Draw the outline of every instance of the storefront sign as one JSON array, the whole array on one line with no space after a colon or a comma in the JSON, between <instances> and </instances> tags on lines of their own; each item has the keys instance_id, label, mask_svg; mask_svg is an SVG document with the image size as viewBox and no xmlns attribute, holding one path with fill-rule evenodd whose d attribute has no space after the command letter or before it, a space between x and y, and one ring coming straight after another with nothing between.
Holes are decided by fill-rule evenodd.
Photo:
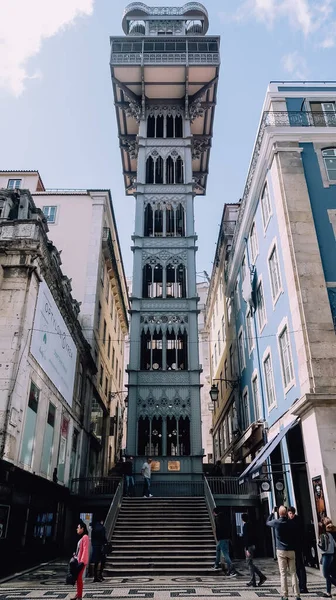
<instances>
[{"instance_id":1,"label":"storefront sign","mask_svg":"<svg viewBox=\"0 0 336 600\"><path fill-rule=\"evenodd\" d=\"M322 518L326 516L326 510L324 493L321 475L312 479L314 494L315 503L318 522L321 522Z\"/></svg>"},{"instance_id":2,"label":"storefront sign","mask_svg":"<svg viewBox=\"0 0 336 600\"><path fill-rule=\"evenodd\" d=\"M45 282L43 280L40 284L36 307L30 351L41 367L71 407L72 403L77 353L77 350L69 331Z\"/></svg>"},{"instance_id":3,"label":"storefront sign","mask_svg":"<svg viewBox=\"0 0 336 600\"><path fill-rule=\"evenodd\" d=\"M151 471L160 471L160 462L158 461L152 461L150 467L151 467Z\"/></svg>"},{"instance_id":4,"label":"storefront sign","mask_svg":"<svg viewBox=\"0 0 336 600\"><path fill-rule=\"evenodd\" d=\"M0 505L0 540L6 538L7 536L7 531L9 518L10 506L8 505Z\"/></svg>"},{"instance_id":5,"label":"storefront sign","mask_svg":"<svg viewBox=\"0 0 336 600\"><path fill-rule=\"evenodd\" d=\"M168 461L168 471L180 471L180 461Z\"/></svg>"}]
</instances>

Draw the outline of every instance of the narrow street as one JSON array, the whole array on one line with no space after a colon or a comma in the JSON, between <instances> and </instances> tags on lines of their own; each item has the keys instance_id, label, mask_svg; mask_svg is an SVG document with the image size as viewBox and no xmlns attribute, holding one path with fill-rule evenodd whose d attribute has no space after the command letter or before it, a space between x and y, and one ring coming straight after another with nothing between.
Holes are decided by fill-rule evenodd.
<instances>
[{"instance_id":1,"label":"narrow street","mask_svg":"<svg viewBox=\"0 0 336 600\"><path fill-rule=\"evenodd\" d=\"M103 583L93 585L91 577L84 583L84 597L88 599L112 597L119 600L135 598L146 598L156 600L166 600L174 598L202 598L233 597L251 600L258 598L281 598L277 563L270 559L260 559L258 563L267 576L267 582L260 588L247 588L248 575L244 560L236 563L240 575L235 578L228 578L219 573L215 573L211 576L197 577L186 576L168 577L119 577L105 579ZM0 600L6 600L22 598L36 599L47 598L53 598L61 600L75 596L75 589L65 585L66 566L64 562L55 561L28 573L20 575L9 581L0 584ZM304 594L303 598L320 597L324 589L324 581L318 573L309 568L308 579L309 596Z\"/></svg>"}]
</instances>

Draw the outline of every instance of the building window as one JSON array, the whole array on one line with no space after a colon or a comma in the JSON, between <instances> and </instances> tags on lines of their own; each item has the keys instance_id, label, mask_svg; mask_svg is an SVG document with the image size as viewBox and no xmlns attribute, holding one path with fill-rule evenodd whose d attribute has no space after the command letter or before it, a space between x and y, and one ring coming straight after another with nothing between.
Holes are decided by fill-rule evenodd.
<instances>
[{"instance_id":1,"label":"building window","mask_svg":"<svg viewBox=\"0 0 336 600\"><path fill-rule=\"evenodd\" d=\"M235 296L236 312L238 313L240 309L240 302L239 287L239 283L237 279L235 286Z\"/></svg>"},{"instance_id":2,"label":"building window","mask_svg":"<svg viewBox=\"0 0 336 600\"><path fill-rule=\"evenodd\" d=\"M101 259L100 277L103 288L104 287L105 271L105 265L104 258Z\"/></svg>"},{"instance_id":3,"label":"building window","mask_svg":"<svg viewBox=\"0 0 336 600\"><path fill-rule=\"evenodd\" d=\"M225 360L224 365L224 374L225 384L226 390L228 387L228 378L229 380L228 373L228 364L227 360Z\"/></svg>"},{"instance_id":4,"label":"building window","mask_svg":"<svg viewBox=\"0 0 336 600\"><path fill-rule=\"evenodd\" d=\"M35 384L31 382L27 408L24 432L20 456L20 462L31 468L35 443L35 432L38 408L40 391Z\"/></svg>"},{"instance_id":5,"label":"building window","mask_svg":"<svg viewBox=\"0 0 336 600\"><path fill-rule=\"evenodd\" d=\"M99 301L98 305L97 314L97 327L98 333L100 329L101 313L101 305Z\"/></svg>"},{"instance_id":6,"label":"building window","mask_svg":"<svg viewBox=\"0 0 336 600\"><path fill-rule=\"evenodd\" d=\"M163 298L163 270L162 265L157 264L155 265L146 264L143 269L143 298Z\"/></svg>"},{"instance_id":7,"label":"building window","mask_svg":"<svg viewBox=\"0 0 336 600\"><path fill-rule=\"evenodd\" d=\"M109 358L110 358L111 342L111 337L112 336L108 335L108 342L107 353Z\"/></svg>"},{"instance_id":8,"label":"building window","mask_svg":"<svg viewBox=\"0 0 336 600\"><path fill-rule=\"evenodd\" d=\"M244 338L242 329L242 327L238 336L238 356L240 371L241 372L243 371L246 365L245 361L244 342Z\"/></svg>"},{"instance_id":9,"label":"building window","mask_svg":"<svg viewBox=\"0 0 336 600\"><path fill-rule=\"evenodd\" d=\"M57 206L43 206L43 210L42 208L45 217L46 217L48 223L55 223L56 221Z\"/></svg>"},{"instance_id":10,"label":"building window","mask_svg":"<svg viewBox=\"0 0 336 600\"><path fill-rule=\"evenodd\" d=\"M252 319L251 310L249 310L246 316L246 321L247 341L247 345L249 354L251 353L254 347L254 339L253 330Z\"/></svg>"},{"instance_id":11,"label":"building window","mask_svg":"<svg viewBox=\"0 0 336 600\"><path fill-rule=\"evenodd\" d=\"M245 253L242 262L241 267L242 283L245 279L246 273L246 256Z\"/></svg>"},{"instance_id":12,"label":"building window","mask_svg":"<svg viewBox=\"0 0 336 600\"><path fill-rule=\"evenodd\" d=\"M218 361L217 352L217 345L215 342L214 349L214 358L215 364L216 366Z\"/></svg>"},{"instance_id":13,"label":"building window","mask_svg":"<svg viewBox=\"0 0 336 600\"><path fill-rule=\"evenodd\" d=\"M108 279L107 282L105 294L105 297L107 305L108 305L109 301L109 297L110 287L108 284Z\"/></svg>"},{"instance_id":14,"label":"building window","mask_svg":"<svg viewBox=\"0 0 336 600\"><path fill-rule=\"evenodd\" d=\"M246 430L250 423L249 414L249 405L248 388L246 387L243 392L242 413L242 418L243 426L244 430Z\"/></svg>"},{"instance_id":15,"label":"building window","mask_svg":"<svg viewBox=\"0 0 336 600\"><path fill-rule=\"evenodd\" d=\"M282 331L279 337L279 343L280 353L282 372L284 387L286 389L293 382L294 378L294 374L292 356L289 335L287 325Z\"/></svg>"},{"instance_id":16,"label":"building window","mask_svg":"<svg viewBox=\"0 0 336 600\"><path fill-rule=\"evenodd\" d=\"M217 337L218 347L218 351L220 357L221 354L221 336L220 331L218 331Z\"/></svg>"},{"instance_id":17,"label":"building window","mask_svg":"<svg viewBox=\"0 0 336 600\"><path fill-rule=\"evenodd\" d=\"M116 360L115 378L117 379L119 364L118 357Z\"/></svg>"},{"instance_id":18,"label":"building window","mask_svg":"<svg viewBox=\"0 0 336 600\"><path fill-rule=\"evenodd\" d=\"M279 265L276 246L274 246L269 257L269 268L271 284L272 294L273 301L275 302L279 296L281 291L281 281Z\"/></svg>"},{"instance_id":19,"label":"building window","mask_svg":"<svg viewBox=\"0 0 336 600\"><path fill-rule=\"evenodd\" d=\"M234 361L233 351L233 347L231 344L229 351L230 370L230 372L231 377L233 377L235 376Z\"/></svg>"},{"instance_id":20,"label":"building window","mask_svg":"<svg viewBox=\"0 0 336 600\"><path fill-rule=\"evenodd\" d=\"M178 155L176 151L173 151L164 161L160 155L153 156L149 156L146 161L146 184L180 184L184 183L184 166L182 158Z\"/></svg>"},{"instance_id":21,"label":"building window","mask_svg":"<svg viewBox=\"0 0 336 600\"><path fill-rule=\"evenodd\" d=\"M115 357L115 349L113 346L112 353L112 359L111 363L112 369L114 369Z\"/></svg>"},{"instance_id":22,"label":"building window","mask_svg":"<svg viewBox=\"0 0 336 600\"><path fill-rule=\"evenodd\" d=\"M107 398L108 394L108 379L109 378L105 377L105 395Z\"/></svg>"},{"instance_id":23,"label":"building window","mask_svg":"<svg viewBox=\"0 0 336 600\"><path fill-rule=\"evenodd\" d=\"M160 114L158 115L149 115L147 119L147 137L150 138L183 138L183 121L181 115L164 115ZM161 42L162 50L163 51L165 45ZM146 41L145 46L148 44ZM158 43L154 46L157 47ZM173 45L175 46L175 42Z\"/></svg>"},{"instance_id":24,"label":"building window","mask_svg":"<svg viewBox=\"0 0 336 600\"><path fill-rule=\"evenodd\" d=\"M103 325L103 343L105 346L106 342L106 336L107 326L106 321L104 318Z\"/></svg>"},{"instance_id":25,"label":"building window","mask_svg":"<svg viewBox=\"0 0 336 600\"><path fill-rule=\"evenodd\" d=\"M336 119L335 102L311 102L310 105L314 125L318 127L335 126L336 124Z\"/></svg>"},{"instance_id":26,"label":"building window","mask_svg":"<svg viewBox=\"0 0 336 600\"><path fill-rule=\"evenodd\" d=\"M103 379L104 373L104 369L102 365L100 365L100 376L99 381L101 388L103 385Z\"/></svg>"},{"instance_id":27,"label":"building window","mask_svg":"<svg viewBox=\"0 0 336 600\"><path fill-rule=\"evenodd\" d=\"M336 181L336 151L335 147L330 149L326 149L322 151L322 154L329 181Z\"/></svg>"},{"instance_id":28,"label":"building window","mask_svg":"<svg viewBox=\"0 0 336 600\"><path fill-rule=\"evenodd\" d=\"M264 327L266 323L266 309L262 283L261 280L257 288L257 303L258 319L259 327L260 333Z\"/></svg>"},{"instance_id":29,"label":"building window","mask_svg":"<svg viewBox=\"0 0 336 600\"><path fill-rule=\"evenodd\" d=\"M119 383L119 388L121 388L121 369L119 369L119 381L118 379Z\"/></svg>"},{"instance_id":30,"label":"building window","mask_svg":"<svg viewBox=\"0 0 336 600\"><path fill-rule=\"evenodd\" d=\"M160 237L164 236L171 237L185 237L185 212L181 203L176 207L170 204L164 205L162 209L160 205L158 206L147 204L144 210L144 237Z\"/></svg>"},{"instance_id":31,"label":"building window","mask_svg":"<svg viewBox=\"0 0 336 600\"><path fill-rule=\"evenodd\" d=\"M258 245L257 232L256 225L257 224L253 223L251 228L250 235L250 241L251 255L252 263L255 263L258 253Z\"/></svg>"},{"instance_id":32,"label":"building window","mask_svg":"<svg viewBox=\"0 0 336 600\"><path fill-rule=\"evenodd\" d=\"M255 420L259 420L260 418L260 400L259 393L258 378L256 374L252 379L252 394L253 398L254 412Z\"/></svg>"},{"instance_id":33,"label":"building window","mask_svg":"<svg viewBox=\"0 0 336 600\"><path fill-rule=\"evenodd\" d=\"M166 268L166 288L165 293L167 298L186 298L186 270L183 264L176 265L168 264Z\"/></svg>"},{"instance_id":34,"label":"building window","mask_svg":"<svg viewBox=\"0 0 336 600\"><path fill-rule=\"evenodd\" d=\"M8 179L7 188L8 189L18 189L21 187L22 179Z\"/></svg>"},{"instance_id":35,"label":"building window","mask_svg":"<svg viewBox=\"0 0 336 600\"><path fill-rule=\"evenodd\" d=\"M261 207L263 224L265 231L266 229L268 224L272 213L271 212L271 206L268 188L268 184L265 184L262 194L261 199Z\"/></svg>"},{"instance_id":36,"label":"building window","mask_svg":"<svg viewBox=\"0 0 336 600\"><path fill-rule=\"evenodd\" d=\"M270 352L266 357L264 361L264 370L266 389L267 404L269 410L276 405L276 399L273 373L271 357Z\"/></svg>"},{"instance_id":37,"label":"building window","mask_svg":"<svg viewBox=\"0 0 336 600\"><path fill-rule=\"evenodd\" d=\"M114 303L113 299L113 295L111 292L110 307L110 315L112 321L113 319Z\"/></svg>"},{"instance_id":38,"label":"building window","mask_svg":"<svg viewBox=\"0 0 336 600\"><path fill-rule=\"evenodd\" d=\"M225 318L223 314L221 321L221 332L223 344L225 343L226 336L225 335Z\"/></svg>"}]
</instances>

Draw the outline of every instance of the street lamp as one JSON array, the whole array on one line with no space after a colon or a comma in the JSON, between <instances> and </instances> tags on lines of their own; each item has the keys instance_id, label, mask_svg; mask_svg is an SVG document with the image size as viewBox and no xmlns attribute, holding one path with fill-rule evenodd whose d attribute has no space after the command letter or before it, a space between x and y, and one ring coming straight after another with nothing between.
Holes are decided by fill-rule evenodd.
<instances>
[{"instance_id":1,"label":"street lamp","mask_svg":"<svg viewBox=\"0 0 336 600\"><path fill-rule=\"evenodd\" d=\"M217 402L218 400L219 394L218 383L217 385L213 383L209 392L210 397L213 402ZM239 384L239 379L234 380L230 380L225 378L221 378L219 379L215 379L211 380L214 382L217 381L224 382L229 385L231 389L235 389Z\"/></svg>"}]
</instances>

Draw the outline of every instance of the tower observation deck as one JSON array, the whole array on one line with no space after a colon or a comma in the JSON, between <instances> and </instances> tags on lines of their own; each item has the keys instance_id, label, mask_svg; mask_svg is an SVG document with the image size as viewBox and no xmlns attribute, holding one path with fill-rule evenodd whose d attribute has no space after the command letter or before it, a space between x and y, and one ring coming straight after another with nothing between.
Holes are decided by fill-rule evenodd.
<instances>
[{"instance_id":1,"label":"tower observation deck","mask_svg":"<svg viewBox=\"0 0 336 600\"><path fill-rule=\"evenodd\" d=\"M213 127L220 59L218 36L207 36L208 16L205 7L197 2L190 2L181 7L149 7L139 2L132 2L124 11L122 25L125 36L111 38L111 72L126 194L134 196L136 201L135 232L133 238L134 265L131 304L127 453L135 457L136 473L140 471L144 456L152 456L161 479L168 479L180 473L185 479L197 477L202 471L202 455L200 396L200 370L198 346L196 275L195 255L197 250L194 226L194 196L205 195Z\"/></svg>"}]
</instances>

